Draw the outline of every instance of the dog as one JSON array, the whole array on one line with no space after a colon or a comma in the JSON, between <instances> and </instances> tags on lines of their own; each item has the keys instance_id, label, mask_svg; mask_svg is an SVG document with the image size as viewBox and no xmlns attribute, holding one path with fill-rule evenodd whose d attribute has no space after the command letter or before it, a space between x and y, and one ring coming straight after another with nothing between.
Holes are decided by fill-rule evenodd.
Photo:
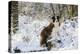
<instances>
[{"instance_id":1,"label":"dog","mask_svg":"<svg viewBox=\"0 0 80 54\"><path fill-rule=\"evenodd\" d=\"M41 31L40 36L41 37L41 40L40 40L40 46L42 46L42 47L48 47L48 44L47 41L51 35L55 27L56 28L57 26L61 26L59 25L59 20L60 19L59 16L52 16L51 20L52 19L52 22L50 22L50 24L47 27L44 27L44 29ZM58 23L56 24L56 23ZM57 25L58 24L58 25Z\"/></svg>"}]
</instances>

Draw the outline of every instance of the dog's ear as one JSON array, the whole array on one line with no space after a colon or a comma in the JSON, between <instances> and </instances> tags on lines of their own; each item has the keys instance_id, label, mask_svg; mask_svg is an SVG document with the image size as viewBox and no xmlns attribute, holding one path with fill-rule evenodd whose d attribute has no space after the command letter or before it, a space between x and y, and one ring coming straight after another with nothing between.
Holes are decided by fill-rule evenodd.
<instances>
[{"instance_id":1,"label":"dog's ear","mask_svg":"<svg viewBox=\"0 0 80 54\"><path fill-rule=\"evenodd\" d=\"M52 16L52 19L54 23L55 21L55 16Z\"/></svg>"}]
</instances>

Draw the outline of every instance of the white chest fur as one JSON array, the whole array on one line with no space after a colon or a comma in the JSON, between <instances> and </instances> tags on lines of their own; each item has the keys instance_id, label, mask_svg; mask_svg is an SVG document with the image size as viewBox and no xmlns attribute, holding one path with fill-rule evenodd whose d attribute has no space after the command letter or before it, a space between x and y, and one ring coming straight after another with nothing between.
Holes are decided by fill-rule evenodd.
<instances>
[{"instance_id":1,"label":"white chest fur","mask_svg":"<svg viewBox=\"0 0 80 54\"><path fill-rule=\"evenodd\" d=\"M54 24L53 22L54 26L52 30L51 37L55 36L55 35L59 30L59 22L54 22Z\"/></svg>"}]
</instances>

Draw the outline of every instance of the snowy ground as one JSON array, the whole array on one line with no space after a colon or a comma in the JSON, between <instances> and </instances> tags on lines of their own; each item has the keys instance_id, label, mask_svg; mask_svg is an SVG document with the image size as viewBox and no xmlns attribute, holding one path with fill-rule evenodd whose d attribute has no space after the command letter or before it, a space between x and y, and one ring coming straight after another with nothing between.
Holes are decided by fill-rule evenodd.
<instances>
[{"instance_id":1,"label":"snowy ground","mask_svg":"<svg viewBox=\"0 0 80 54\"><path fill-rule=\"evenodd\" d=\"M56 44L57 51L58 50L71 49L77 49L78 47L78 24L77 17L73 17L75 18L73 21L66 19L64 23L62 23L62 26L61 24L60 29L56 34L55 39L53 36L52 42ZM61 43L58 43L57 40L61 40ZM54 48L51 49L54 50Z\"/></svg>"},{"instance_id":2,"label":"snowy ground","mask_svg":"<svg viewBox=\"0 0 80 54\"><path fill-rule=\"evenodd\" d=\"M16 34L13 34L12 37L12 52L14 52L14 50L16 47L22 51L20 52L26 52L36 50L42 50L47 48L44 48L40 47L40 33L41 31L44 27L45 26L49 25L50 21L49 23L48 19L38 20L39 19L34 19L31 17L23 15L24 16L19 16L19 29ZM55 37L54 37L50 40L48 41L50 41L54 44L56 44L56 45L55 49L54 47L50 50L57 50L72 49L77 49L78 47L78 33L77 35L78 31L77 33L78 29L77 31L78 27L78 23L77 19L78 21L77 17L73 17L75 18L73 21L66 19L64 23L62 23L59 30L56 34ZM58 43L57 40L61 40L61 43Z\"/></svg>"}]
</instances>

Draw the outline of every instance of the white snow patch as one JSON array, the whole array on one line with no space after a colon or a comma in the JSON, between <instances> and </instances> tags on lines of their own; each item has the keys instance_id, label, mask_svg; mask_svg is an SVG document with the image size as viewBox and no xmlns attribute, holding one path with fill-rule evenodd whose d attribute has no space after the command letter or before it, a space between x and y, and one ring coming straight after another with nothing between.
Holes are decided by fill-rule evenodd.
<instances>
[{"instance_id":1,"label":"white snow patch","mask_svg":"<svg viewBox=\"0 0 80 54\"><path fill-rule=\"evenodd\" d=\"M13 34L12 37L12 50L14 53L13 49L17 47L19 49L23 52L31 51L36 50L38 50L47 49L45 48L40 47L40 33L43 28L48 25L49 25L50 21L49 23L48 19L44 19L41 21L37 19L35 21L32 17L26 16L19 16L19 29L16 34ZM74 21L67 20L63 23L62 23L60 27L58 32L56 32L55 37L53 34L54 37L49 41L51 41L56 44L56 48L52 48L51 50L56 50L54 49L58 50L64 49L68 49L72 48L70 49L74 48L72 49L77 48L78 43L77 38L78 40L77 35L78 37L77 33L78 23ZM62 42L63 43L57 43L56 41L60 39ZM71 22L74 24L73 26L71 23Z\"/></svg>"}]
</instances>

